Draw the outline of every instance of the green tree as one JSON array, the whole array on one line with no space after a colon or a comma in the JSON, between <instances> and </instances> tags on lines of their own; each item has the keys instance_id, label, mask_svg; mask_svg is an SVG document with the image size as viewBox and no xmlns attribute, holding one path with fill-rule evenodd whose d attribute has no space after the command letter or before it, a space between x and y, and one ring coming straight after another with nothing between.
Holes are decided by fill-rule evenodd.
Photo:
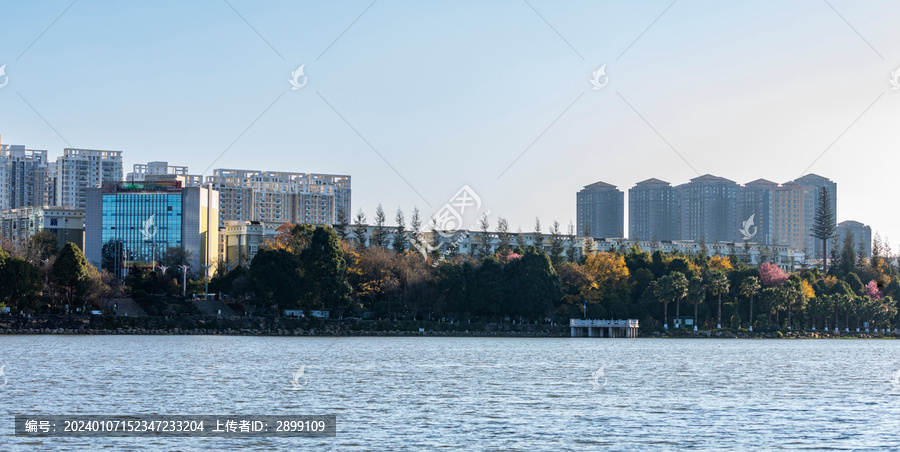
<instances>
[{"instance_id":1,"label":"green tree","mask_svg":"<svg viewBox=\"0 0 900 452\"><path fill-rule=\"evenodd\" d=\"M499 243L497 248L497 252L501 254L507 254L511 251L510 247L511 241L511 236L509 230L508 220L502 217L498 217L497 224L497 229L498 239Z\"/></svg>"},{"instance_id":2,"label":"green tree","mask_svg":"<svg viewBox=\"0 0 900 452\"><path fill-rule=\"evenodd\" d=\"M160 257L159 259L162 266L167 266L170 271L175 271L179 265L189 265L193 260L193 252L181 246L175 246L173 247L167 247ZM190 278L190 271L188 275Z\"/></svg>"},{"instance_id":3,"label":"green tree","mask_svg":"<svg viewBox=\"0 0 900 452\"><path fill-rule=\"evenodd\" d=\"M507 283L506 290L508 302L513 305L512 311L528 319L537 320L544 318L552 312L553 308L563 297L562 284L547 255L531 245L522 257L511 261L503 267Z\"/></svg>"},{"instance_id":4,"label":"green tree","mask_svg":"<svg viewBox=\"0 0 900 452\"><path fill-rule=\"evenodd\" d=\"M374 244L383 248L387 246L387 238L385 234L385 229L386 217L383 209L380 203L379 203L376 209L375 218L375 226L373 232L375 236ZM372 241L370 237L370 244Z\"/></svg>"},{"instance_id":5,"label":"green tree","mask_svg":"<svg viewBox=\"0 0 900 452\"><path fill-rule=\"evenodd\" d=\"M348 232L347 227L349 223L349 215L345 211L342 205L340 205L337 210L335 223L334 228L336 232L342 241L347 240L348 236Z\"/></svg>"},{"instance_id":6,"label":"green tree","mask_svg":"<svg viewBox=\"0 0 900 452\"><path fill-rule=\"evenodd\" d=\"M301 255L303 282L307 302L304 309L319 308L344 309L349 305L350 299L351 287L347 280L347 266L339 238L334 230L326 226L319 226L314 230L310 245Z\"/></svg>"},{"instance_id":7,"label":"green tree","mask_svg":"<svg viewBox=\"0 0 900 452\"><path fill-rule=\"evenodd\" d=\"M680 306L680 301L688 295L689 282L684 274L680 272L674 271L669 274L672 278L672 286L674 294L674 300L676 304L676 317L678 320L678 326L681 327Z\"/></svg>"},{"instance_id":8,"label":"green tree","mask_svg":"<svg viewBox=\"0 0 900 452\"><path fill-rule=\"evenodd\" d=\"M537 216L535 219L533 237L533 245L536 246L539 251L543 251L544 238L542 233L540 220Z\"/></svg>"},{"instance_id":9,"label":"green tree","mask_svg":"<svg viewBox=\"0 0 900 452\"><path fill-rule=\"evenodd\" d=\"M558 221L554 221L550 229L550 252L549 254L551 262L554 266L554 268L558 268L564 262L563 253L565 252L562 234L560 229L560 225Z\"/></svg>"},{"instance_id":10,"label":"green tree","mask_svg":"<svg viewBox=\"0 0 900 452\"><path fill-rule=\"evenodd\" d=\"M478 222L480 232L481 246L479 250L478 258L483 259L492 254L491 245L491 240L489 232L490 225L486 214L481 216Z\"/></svg>"},{"instance_id":11,"label":"green tree","mask_svg":"<svg viewBox=\"0 0 900 452\"><path fill-rule=\"evenodd\" d=\"M16 312L21 312L22 309L28 308L43 286L43 282L40 273L36 267L26 260L22 258L11 258L4 261L0 261L0 280L5 281L0 286L0 297L16 307Z\"/></svg>"},{"instance_id":12,"label":"green tree","mask_svg":"<svg viewBox=\"0 0 900 452\"><path fill-rule=\"evenodd\" d=\"M101 250L101 269L109 271L120 276L120 264L124 258L124 242L119 239L111 239L104 243Z\"/></svg>"},{"instance_id":13,"label":"green tree","mask_svg":"<svg viewBox=\"0 0 900 452\"><path fill-rule=\"evenodd\" d=\"M698 317L698 305L704 301L706 293L706 287L701 277L697 276L692 276L689 282L688 291L688 302L694 305L694 330L697 331Z\"/></svg>"},{"instance_id":14,"label":"green tree","mask_svg":"<svg viewBox=\"0 0 900 452\"><path fill-rule=\"evenodd\" d=\"M265 305L267 309L273 305L281 310L291 307L295 307L300 296L301 282L298 259L294 254L284 249L277 249L261 248L251 261L250 268L250 276L253 282L257 299Z\"/></svg>"},{"instance_id":15,"label":"green tree","mask_svg":"<svg viewBox=\"0 0 900 452\"><path fill-rule=\"evenodd\" d=\"M680 317L680 300L684 298L688 293L688 281L682 273L678 272L673 272L660 278L657 288L657 296L662 299L664 306L664 319L665 325L668 325L667 312L667 305L670 300L676 302L676 318Z\"/></svg>"},{"instance_id":16,"label":"green tree","mask_svg":"<svg viewBox=\"0 0 900 452\"><path fill-rule=\"evenodd\" d=\"M570 219L567 229L566 242L567 242L566 253L566 260L572 263L576 262L577 258L577 254L575 246L575 240L576 238L574 225Z\"/></svg>"},{"instance_id":17,"label":"green tree","mask_svg":"<svg viewBox=\"0 0 900 452\"><path fill-rule=\"evenodd\" d=\"M366 248L367 233L366 216L360 207L355 217L354 222L354 236L360 248Z\"/></svg>"},{"instance_id":18,"label":"green tree","mask_svg":"<svg viewBox=\"0 0 900 452\"><path fill-rule=\"evenodd\" d=\"M721 329L721 298L723 293L728 293L730 285L727 276L723 270L711 270L708 282L708 286L711 293L718 298L717 328Z\"/></svg>"},{"instance_id":19,"label":"green tree","mask_svg":"<svg viewBox=\"0 0 900 452\"><path fill-rule=\"evenodd\" d=\"M395 218L397 226L396 233L394 234L392 246L393 250L398 253L403 253L406 249L406 228L404 215L401 209L398 207Z\"/></svg>"},{"instance_id":20,"label":"green tree","mask_svg":"<svg viewBox=\"0 0 900 452\"><path fill-rule=\"evenodd\" d=\"M70 305L78 298L82 297L90 276L88 270L88 264L83 252L78 246L71 242L67 242L54 263L52 272L54 281L58 287L62 288L66 294L66 298Z\"/></svg>"},{"instance_id":21,"label":"green tree","mask_svg":"<svg viewBox=\"0 0 900 452\"><path fill-rule=\"evenodd\" d=\"M750 331L752 331L753 323L754 296L761 290L761 286L757 277L753 276L745 278L740 287L740 294L745 297L749 298L750 303L749 308L749 319Z\"/></svg>"},{"instance_id":22,"label":"green tree","mask_svg":"<svg viewBox=\"0 0 900 452\"><path fill-rule=\"evenodd\" d=\"M855 271L858 265L858 258L854 243L855 239L852 231L848 228L846 231L842 241L842 245L840 253L838 257L838 268L840 277L844 277Z\"/></svg>"},{"instance_id":23,"label":"green tree","mask_svg":"<svg viewBox=\"0 0 900 452\"><path fill-rule=\"evenodd\" d=\"M823 273L827 273L827 241L834 237L836 227L834 213L832 209L829 193L827 187L822 187L819 192L814 220L814 223L811 229L811 236L822 241Z\"/></svg>"},{"instance_id":24,"label":"green tree","mask_svg":"<svg viewBox=\"0 0 900 452\"><path fill-rule=\"evenodd\" d=\"M410 242L415 246L421 246L420 241L422 222L420 212L418 208L414 207L411 219L409 232Z\"/></svg>"}]
</instances>

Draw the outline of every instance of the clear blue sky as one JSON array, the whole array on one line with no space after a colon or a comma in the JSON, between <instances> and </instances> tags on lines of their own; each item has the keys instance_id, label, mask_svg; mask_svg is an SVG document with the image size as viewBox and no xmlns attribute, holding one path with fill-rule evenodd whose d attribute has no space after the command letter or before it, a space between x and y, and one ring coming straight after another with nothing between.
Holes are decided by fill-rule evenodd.
<instances>
[{"instance_id":1,"label":"clear blue sky","mask_svg":"<svg viewBox=\"0 0 900 452\"><path fill-rule=\"evenodd\" d=\"M399 205L408 213L416 205L428 216L466 183L479 193L486 209L529 231L536 215L546 227L555 219L564 225L575 218L575 194L582 186L602 179L626 190L636 182L653 176L677 184L706 172L744 183L760 177L783 183L811 171L834 179L839 185L838 220L856 219L900 242L894 175L900 161L900 90L892 91L888 79L900 65L900 2L819 0L734 2L683 0L608 2L530 0L435 2L362 1L316 2L224 0L137 2L52 0L3 4L0 55L10 81L0 92L0 131L3 143L22 144L58 155L67 146L125 151L126 171L132 164L162 159L200 173L234 142L214 167L338 173L353 175L353 204L371 216L380 201L391 216ZM609 80L604 88L592 91L591 72L605 63ZM306 87L290 91L289 73L305 63Z\"/></svg>"}]
</instances>

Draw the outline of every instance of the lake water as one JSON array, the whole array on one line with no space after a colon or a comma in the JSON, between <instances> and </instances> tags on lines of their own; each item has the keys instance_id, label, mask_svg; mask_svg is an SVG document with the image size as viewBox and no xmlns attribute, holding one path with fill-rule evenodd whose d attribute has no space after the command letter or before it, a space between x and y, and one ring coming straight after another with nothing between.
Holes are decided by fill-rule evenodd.
<instances>
[{"instance_id":1,"label":"lake water","mask_svg":"<svg viewBox=\"0 0 900 452\"><path fill-rule=\"evenodd\" d=\"M900 364L900 340L836 340L594 339L245 337L211 336L0 336L6 383L0 390L0 403L6 415L0 422L0 450L295 450L301 448L344 450L430 450L450 448L498 450L695 449L847 449L900 448L900 387L892 379ZM14 414L57 414L299 415L336 414L338 432L334 438L31 438L13 436ZM304 385L296 391L290 376L303 365Z\"/></svg>"}]
</instances>

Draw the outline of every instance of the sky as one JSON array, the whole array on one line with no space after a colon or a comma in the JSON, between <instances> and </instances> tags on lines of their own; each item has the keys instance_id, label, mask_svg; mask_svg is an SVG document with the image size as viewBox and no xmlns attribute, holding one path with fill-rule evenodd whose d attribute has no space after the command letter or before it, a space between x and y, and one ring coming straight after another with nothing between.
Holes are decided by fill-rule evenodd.
<instances>
[{"instance_id":1,"label":"sky","mask_svg":"<svg viewBox=\"0 0 900 452\"><path fill-rule=\"evenodd\" d=\"M900 166L900 92L889 82L900 66L900 2L832 0L763 1L645 0L640 2L519 0L434 2L348 0L340 2L231 0L128 2L105 0L50 0L0 5L0 65L6 65L0 93L0 141L60 155L65 147L124 151L126 173L134 164L160 160L189 167L191 174L212 174L211 167L351 174L353 211L360 209L371 219L379 202L391 218L399 207L408 215L415 206L428 218L465 185L478 194L493 226L499 216L508 219L512 230L530 231L537 216L545 230L556 219L563 227L576 218L575 195L584 186L600 180L625 190L654 176L676 185L707 172L742 184L762 177L780 183L814 172L838 183L837 220L857 219L897 244L900 238L894 170ZM291 90L291 73L303 64L302 88ZM591 75L603 65L606 74L595 91Z\"/></svg>"}]
</instances>

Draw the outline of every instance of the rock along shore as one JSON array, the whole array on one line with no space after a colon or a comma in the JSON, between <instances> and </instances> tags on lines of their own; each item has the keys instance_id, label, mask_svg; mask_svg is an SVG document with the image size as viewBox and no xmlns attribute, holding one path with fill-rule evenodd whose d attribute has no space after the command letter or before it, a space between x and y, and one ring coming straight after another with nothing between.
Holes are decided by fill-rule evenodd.
<instances>
[{"instance_id":1,"label":"rock along shore","mask_svg":"<svg viewBox=\"0 0 900 452\"><path fill-rule=\"evenodd\" d=\"M41 316L32 318L0 317L0 335L54 334L77 335L223 335L246 336L368 336L373 337L396 336L467 337L569 337L569 327L564 325L491 323L459 323L416 321L388 321L352 319L336 320L199 316L159 317L67 316ZM649 338L668 338L809 339L864 338L896 338L896 334L843 332L839 333L819 331L762 332L734 331L729 330L693 332L687 331L671 331L665 332L643 330L640 337Z\"/></svg>"}]
</instances>

